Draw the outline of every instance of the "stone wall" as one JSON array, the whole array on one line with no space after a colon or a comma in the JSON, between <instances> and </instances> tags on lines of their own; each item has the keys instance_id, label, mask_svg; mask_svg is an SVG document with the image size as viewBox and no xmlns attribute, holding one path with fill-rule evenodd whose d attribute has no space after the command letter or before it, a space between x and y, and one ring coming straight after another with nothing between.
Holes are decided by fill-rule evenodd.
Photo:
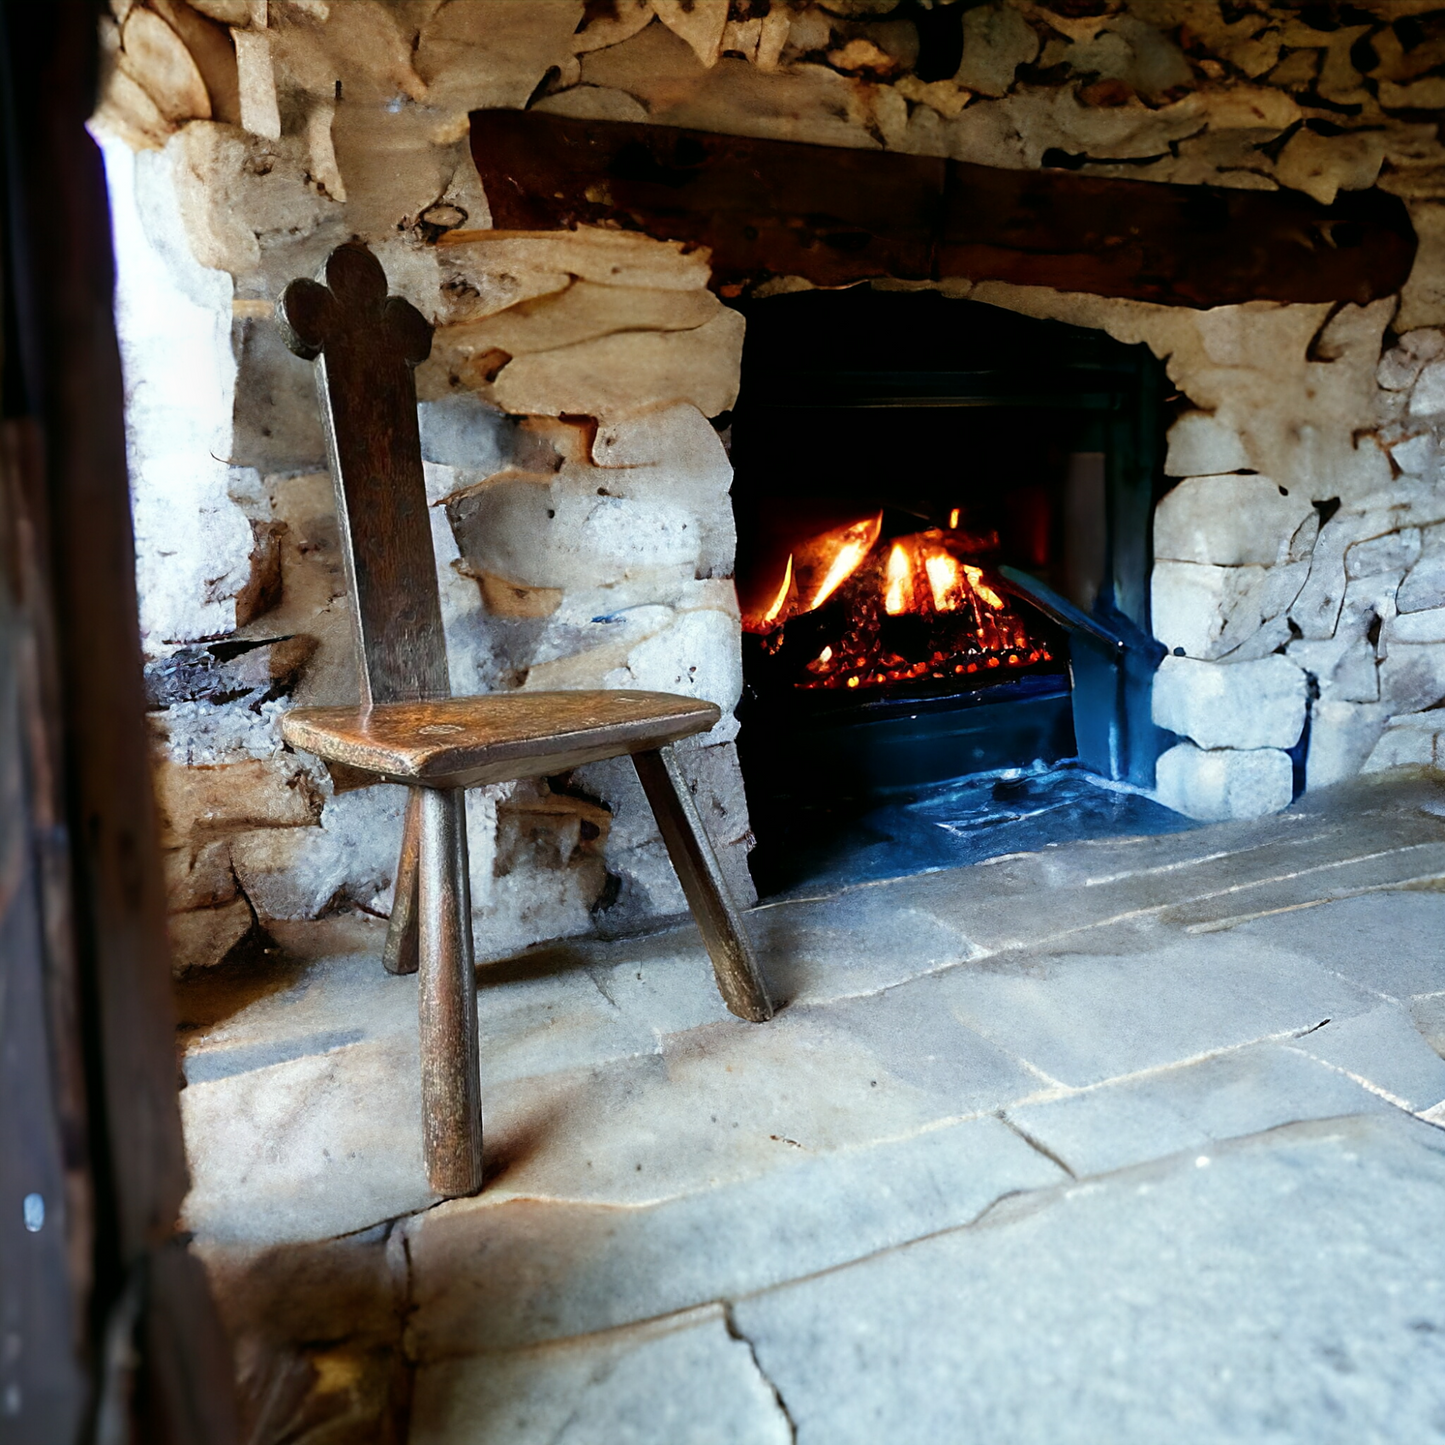
<instances>
[{"instance_id":1,"label":"stone wall","mask_svg":"<svg viewBox=\"0 0 1445 1445\"><path fill-rule=\"evenodd\" d=\"M949 282L950 293L1104 329L1164 356L1183 409L1170 434L1167 474L1180 480L1157 512L1154 627L1171 650L1155 690L1158 720L1182 738L1160 763L1161 796L1196 816L1257 814L1289 801L1293 748L1314 787L1393 761L1432 762L1445 698L1445 144L1445 12L1411 0L1300 8L1194 0L1007 0L965 7L911 0L587 0L114 0L98 119L113 182L143 614L179 965L210 964L267 922L387 907L401 802L390 787L338 794L322 769L278 744L277 715L289 704L354 699L356 678L310 370L282 348L271 315L280 288L351 236L372 245L397 290L438 323L434 355L417 375L454 688L638 686L695 693L720 703L726 720L687 757L709 825L745 895L748 834L730 718L740 683L728 458L718 430L736 393L742 322L707 290L706 255L614 232L488 237L488 207L467 151L467 111L496 105L941 156L1012 168L1062 164L1091 174L1333 195L1376 184L1405 198L1421 241L1403 296L1366 307L1253 304L1201 312L989 283ZM473 892L481 957L590 927L622 932L681 909L681 896L627 765L472 794Z\"/></svg>"}]
</instances>

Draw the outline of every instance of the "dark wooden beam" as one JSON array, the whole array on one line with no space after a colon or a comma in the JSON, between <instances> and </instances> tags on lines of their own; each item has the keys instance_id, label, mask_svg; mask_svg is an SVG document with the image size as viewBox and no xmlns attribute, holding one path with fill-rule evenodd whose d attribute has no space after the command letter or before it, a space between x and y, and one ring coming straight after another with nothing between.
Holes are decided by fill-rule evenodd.
<instances>
[{"instance_id":1,"label":"dark wooden beam","mask_svg":"<svg viewBox=\"0 0 1445 1445\"><path fill-rule=\"evenodd\" d=\"M532 112L482 110L472 115L472 150L499 230L539 230L610 224L711 249L715 288L734 296L774 276L797 275L824 287L876 278L1000 280L1167 304L1206 307L1261 299L1288 302L1366 302L1398 290L1409 273L1416 242L1402 201L1378 191L1348 192L1328 207L1293 191L1264 192L1096 178L1062 171L1014 171L917 156L749 138L647 124L585 120Z\"/></svg>"}]
</instances>

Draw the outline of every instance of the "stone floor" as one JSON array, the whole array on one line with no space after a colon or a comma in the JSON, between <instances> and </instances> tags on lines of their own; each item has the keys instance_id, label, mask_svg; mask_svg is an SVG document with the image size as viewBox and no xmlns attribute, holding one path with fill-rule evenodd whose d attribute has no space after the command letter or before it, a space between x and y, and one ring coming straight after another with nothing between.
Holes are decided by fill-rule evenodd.
<instances>
[{"instance_id":1,"label":"stone floor","mask_svg":"<svg viewBox=\"0 0 1445 1445\"><path fill-rule=\"evenodd\" d=\"M1445 784L1399 776L1310 796L1285 815L1164 836L1075 843L763 907L750 916L782 1013L766 1027L724 1013L691 928L631 941L559 945L479 970L488 1180L478 1198L439 1204L427 1194L420 1158L414 983L381 973L377 925L341 919L296 930L268 962L192 984L183 993L184 1108L195 1181L185 1219L215 1277L235 1336L257 1441L648 1445L889 1442L1421 1441L1445 1431L1445 975Z\"/></svg>"}]
</instances>

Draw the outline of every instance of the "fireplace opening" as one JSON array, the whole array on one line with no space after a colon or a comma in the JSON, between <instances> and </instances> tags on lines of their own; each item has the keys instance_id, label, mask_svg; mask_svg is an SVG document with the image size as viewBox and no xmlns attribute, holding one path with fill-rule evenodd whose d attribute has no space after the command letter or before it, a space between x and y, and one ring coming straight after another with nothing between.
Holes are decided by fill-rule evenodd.
<instances>
[{"instance_id":1,"label":"fireplace opening","mask_svg":"<svg viewBox=\"0 0 1445 1445\"><path fill-rule=\"evenodd\" d=\"M1041 836L1183 827L1183 820L1131 790L1149 788L1160 740L1149 716L1149 680L1163 650L1148 634L1149 523L1159 485L1166 398L1161 368L1144 347L1127 347L1099 333L926 292L856 288L743 301L748 321L739 400L730 422L744 661L740 748L757 846L753 872L763 895L818 881L900 873L1037 845Z\"/></svg>"}]
</instances>

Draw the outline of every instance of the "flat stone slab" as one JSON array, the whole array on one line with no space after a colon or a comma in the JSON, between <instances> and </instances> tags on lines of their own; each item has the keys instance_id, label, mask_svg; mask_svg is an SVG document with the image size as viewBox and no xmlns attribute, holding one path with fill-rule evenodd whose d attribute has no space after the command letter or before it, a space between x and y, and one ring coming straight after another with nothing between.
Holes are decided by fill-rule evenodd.
<instances>
[{"instance_id":1,"label":"flat stone slab","mask_svg":"<svg viewBox=\"0 0 1445 1445\"><path fill-rule=\"evenodd\" d=\"M1323 1238L1334 1176L1352 1180L1337 1138L1368 1140L1372 1186L1434 1175L1445 1112L1445 892L1445 824L1437 785L1411 780L1370 783L1279 817L1161 837L1079 843L753 910L764 970L787 1005L768 1026L746 1025L724 1011L692 928L635 940L564 942L479 970L487 1184L479 1197L436 1204L422 1175L414 981L382 974L378 921L338 919L289 931L272 969L215 978L182 995L188 1085L182 1096L194 1185L184 1213L252 1357L310 1351L366 1319L363 1359L403 1358L416 1368L415 1440L770 1439L945 1439L982 1420L982 1438L1032 1439L1039 1413L1008 1384L1027 1368L1059 1392L1077 1386L1070 1360L1041 1360L1027 1333L1103 1352L1105 1335L1081 1324L1091 1295L1139 1292L1148 1249L1167 1249L1158 1193L1174 1212L1180 1290L1208 1293L1219 1256L1236 1275L1270 1277L1277 1240L1253 1227L1255 1211L1286 1220L1308 1194ZM830 1280L857 1279L857 1300L931 1240L954 1242L912 1314L877 1285L876 1318L936 1339L905 1369L893 1344L793 1303ZM1102 1191L1120 1239L1049 1235L1016 1299L975 1259L1040 1220L1094 1220L1079 1203ZM1284 1412L1278 1436L1249 1435L1276 1406L1257 1380L1242 1397L1243 1439L1372 1438L1318 1433L1319 1414ZM1000 1345L942 1387L975 1338L954 1297L1016 1333L1009 1370ZM1140 1347L1145 1375L1175 1347L1115 1300L1099 1313ZM1221 1302L1200 1314L1205 1349L1235 1370ZM1049 1439L1131 1439L1094 1403L1088 1430L1061 1423ZM1376 1247L1355 1216L1366 1186L1342 1202L1340 1249ZM1397 1386L1370 1384L1340 1418L1362 1420ZM824 1398L858 1359L848 1422ZM1203 1439L1227 1417L1207 1389L1194 1406ZM1238 1187L1217 1199L1201 1181L1227 1155ZM1166 1390L1157 1408L1182 1410L1181 1439L1196 1418ZM1362 1335L1376 1300L1360 1296Z\"/></svg>"},{"instance_id":2,"label":"flat stone slab","mask_svg":"<svg viewBox=\"0 0 1445 1445\"><path fill-rule=\"evenodd\" d=\"M988 1222L735 1304L735 1322L796 1423L799 1445L980 1439L1028 1442L1344 1442L1430 1439L1445 1424L1445 1241L1437 1224L1445 1185L1445 1133L1398 1115L1298 1126L1021 1200Z\"/></svg>"}]
</instances>

